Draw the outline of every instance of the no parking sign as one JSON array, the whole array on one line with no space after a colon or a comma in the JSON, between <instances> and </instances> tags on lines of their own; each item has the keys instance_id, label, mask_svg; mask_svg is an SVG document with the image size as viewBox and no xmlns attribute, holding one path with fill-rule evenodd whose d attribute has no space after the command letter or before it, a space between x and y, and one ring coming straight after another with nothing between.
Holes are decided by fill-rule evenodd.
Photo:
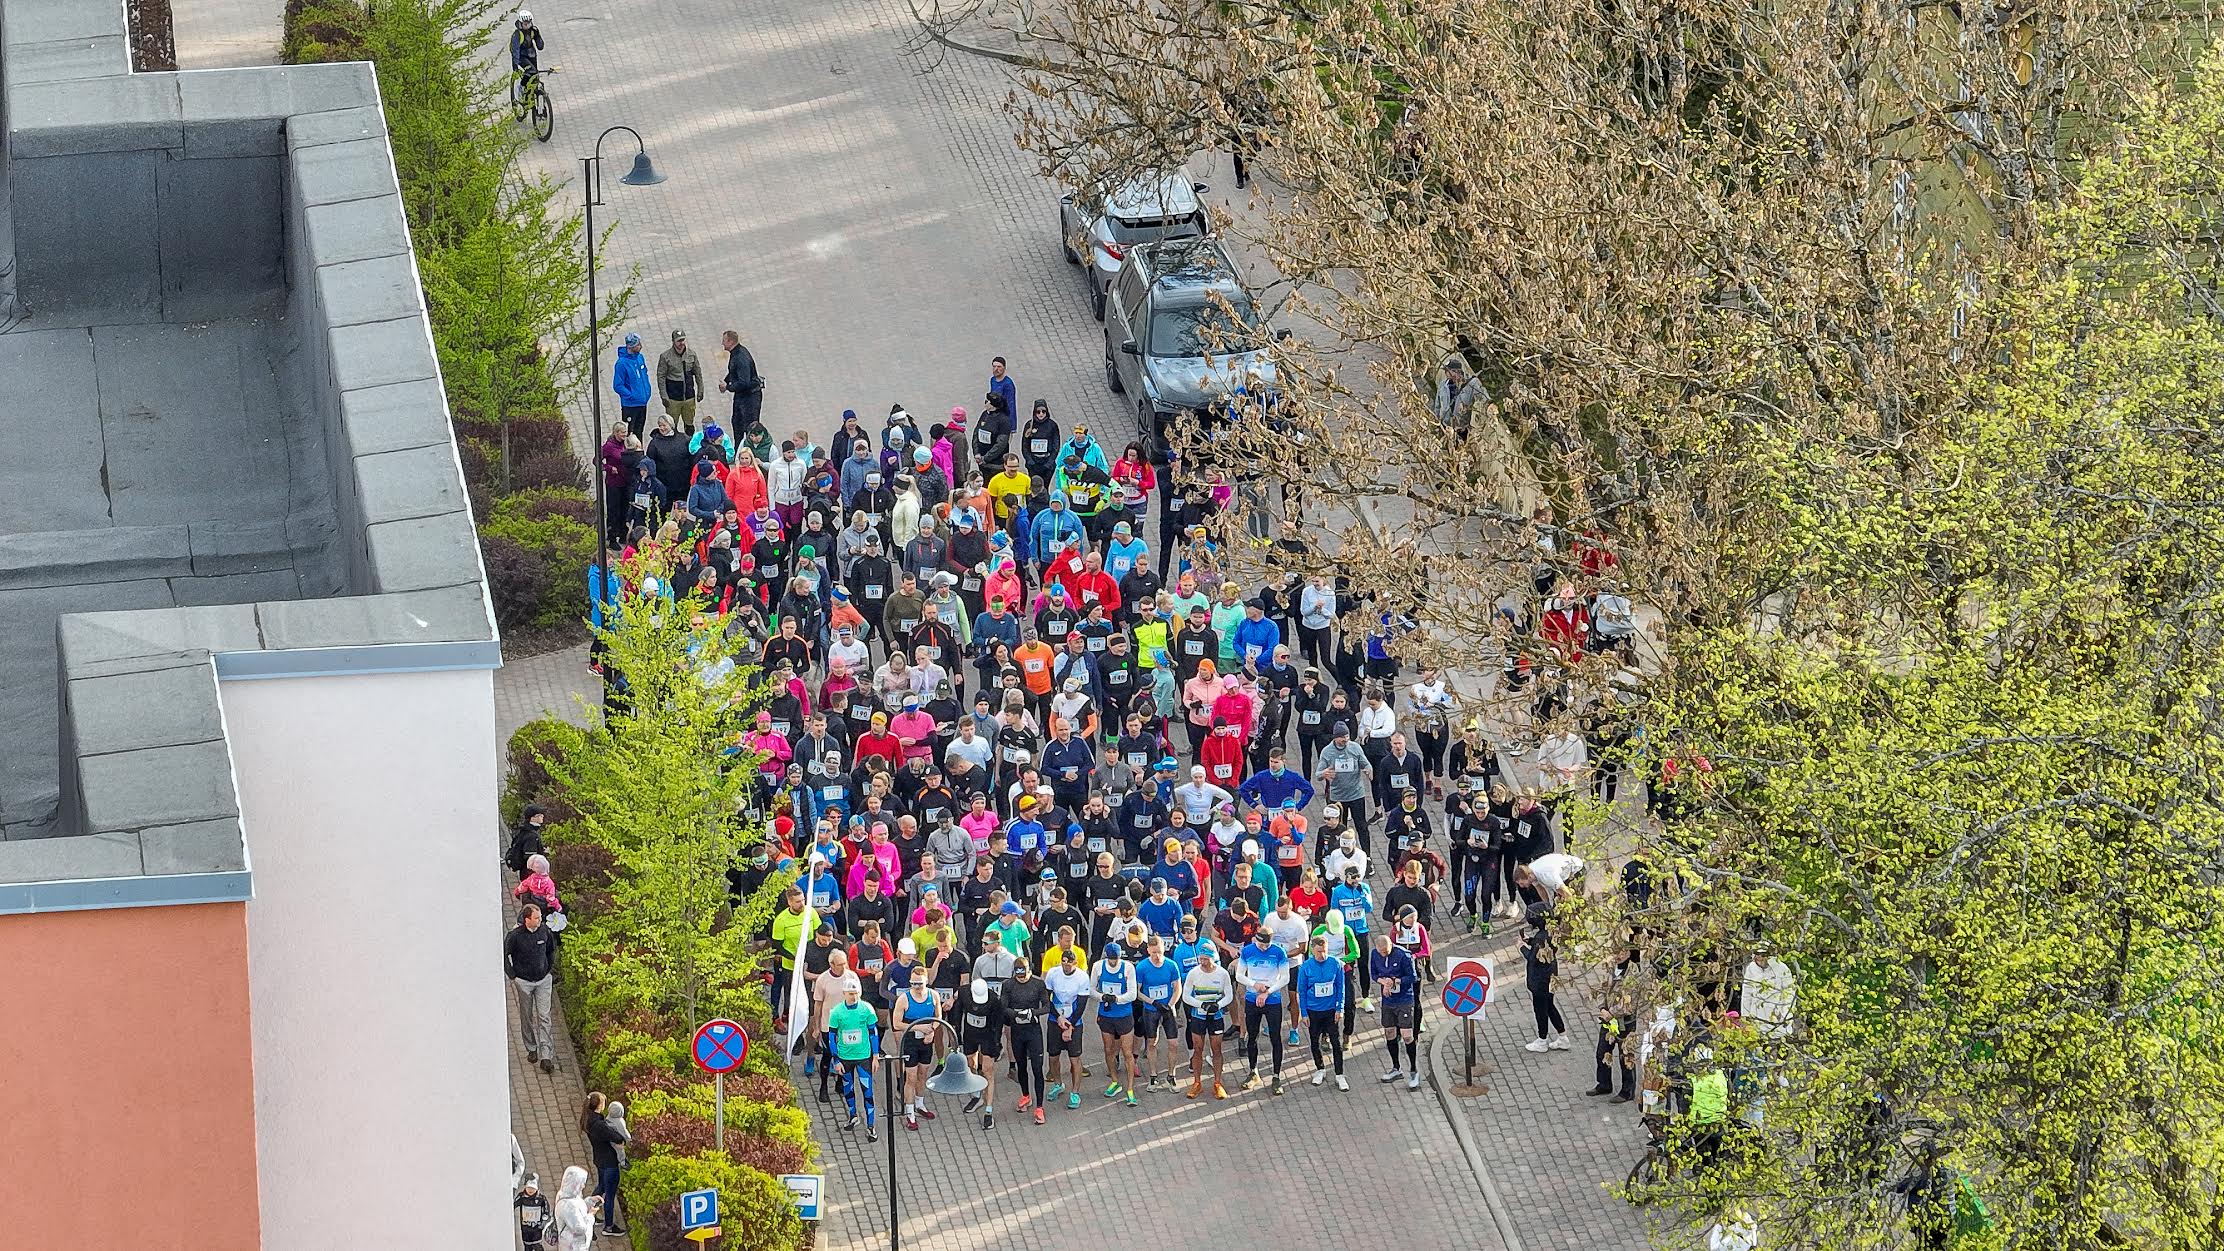
<instances>
[{"instance_id":1,"label":"no parking sign","mask_svg":"<svg viewBox=\"0 0 2224 1251\"><path fill-rule=\"evenodd\" d=\"M1459 961L1448 971L1441 994L1444 1006L1451 1015L1463 1018L1483 1019L1492 986L1492 972L1489 964L1483 960L1470 958Z\"/></svg>"}]
</instances>

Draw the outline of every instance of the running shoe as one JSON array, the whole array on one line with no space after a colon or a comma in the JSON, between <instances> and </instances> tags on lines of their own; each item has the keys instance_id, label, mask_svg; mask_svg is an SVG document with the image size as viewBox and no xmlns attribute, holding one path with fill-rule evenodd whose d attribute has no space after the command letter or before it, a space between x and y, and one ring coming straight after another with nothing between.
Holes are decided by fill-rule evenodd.
<instances>
[{"instance_id":1,"label":"running shoe","mask_svg":"<svg viewBox=\"0 0 2224 1251\"><path fill-rule=\"evenodd\" d=\"M1029 1110L1033 1103L1032 1097L1027 1095L1022 1095L1019 1099L1017 1105L1017 1110L1021 1112L1025 1112Z\"/></svg>"},{"instance_id":2,"label":"running shoe","mask_svg":"<svg viewBox=\"0 0 2224 1251\"><path fill-rule=\"evenodd\" d=\"M994 1116L993 1111L989 1111L982 1114L982 1129L985 1131L993 1129L994 1121Z\"/></svg>"},{"instance_id":3,"label":"running shoe","mask_svg":"<svg viewBox=\"0 0 2224 1251\"><path fill-rule=\"evenodd\" d=\"M869 1142L877 1142L877 1129L875 1126L868 1124L867 1129L867 1138Z\"/></svg>"},{"instance_id":4,"label":"running shoe","mask_svg":"<svg viewBox=\"0 0 2224 1251\"><path fill-rule=\"evenodd\" d=\"M1287 1045L1294 1047L1299 1044L1299 1033L1297 1029L1293 1028L1288 1032Z\"/></svg>"},{"instance_id":5,"label":"running shoe","mask_svg":"<svg viewBox=\"0 0 2224 1251\"><path fill-rule=\"evenodd\" d=\"M981 1095L975 1095L968 1098L961 1110L963 1114L970 1114L979 1109L983 1101Z\"/></svg>"},{"instance_id":6,"label":"running shoe","mask_svg":"<svg viewBox=\"0 0 2224 1251\"><path fill-rule=\"evenodd\" d=\"M1421 1077L1417 1072L1409 1075L1407 1082L1407 1089L1410 1091L1416 1091L1420 1088L1421 1082Z\"/></svg>"},{"instance_id":7,"label":"running shoe","mask_svg":"<svg viewBox=\"0 0 2224 1251\"><path fill-rule=\"evenodd\" d=\"M1554 1037L1548 1044L1550 1050L1566 1051L1570 1049L1570 1043L1565 1035L1561 1034Z\"/></svg>"},{"instance_id":8,"label":"running shoe","mask_svg":"<svg viewBox=\"0 0 2224 1251\"><path fill-rule=\"evenodd\" d=\"M1393 1083L1405 1075L1402 1067L1391 1069L1380 1076L1379 1081L1383 1083Z\"/></svg>"},{"instance_id":9,"label":"running shoe","mask_svg":"<svg viewBox=\"0 0 2224 1251\"><path fill-rule=\"evenodd\" d=\"M1524 1044L1524 1050L1534 1053L1542 1054L1549 1049L1549 1045L1544 1038L1536 1038Z\"/></svg>"},{"instance_id":10,"label":"running shoe","mask_svg":"<svg viewBox=\"0 0 2224 1251\"><path fill-rule=\"evenodd\" d=\"M1115 1081L1107 1086L1103 1092L1103 1098L1112 1099L1117 1097L1122 1093L1124 1088L1119 1082Z\"/></svg>"},{"instance_id":11,"label":"running shoe","mask_svg":"<svg viewBox=\"0 0 2224 1251\"><path fill-rule=\"evenodd\" d=\"M841 1127L845 1132L854 1131L858 1123L858 1117L852 1113Z\"/></svg>"},{"instance_id":12,"label":"running shoe","mask_svg":"<svg viewBox=\"0 0 2224 1251\"><path fill-rule=\"evenodd\" d=\"M1069 1110L1077 1110L1081 1107L1082 1101L1082 1095L1078 1092L1073 1092L1068 1096L1067 1103Z\"/></svg>"},{"instance_id":13,"label":"running shoe","mask_svg":"<svg viewBox=\"0 0 2224 1251\"><path fill-rule=\"evenodd\" d=\"M1223 1084L1216 1080L1213 1086L1214 1096L1217 1099L1224 1100L1229 1097L1228 1093Z\"/></svg>"},{"instance_id":14,"label":"running shoe","mask_svg":"<svg viewBox=\"0 0 2224 1251\"><path fill-rule=\"evenodd\" d=\"M1188 1089L1186 1098L1195 1099L1199 1097L1202 1091L1202 1083L1201 1076L1193 1079Z\"/></svg>"},{"instance_id":15,"label":"running shoe","mask_svg":"<svg viewBox=\"0 0 2224 1251\"><path fill-rule=\"evenodd\" d=\"M1044 1110L1038 1106L1033 1111L1033 1122L1039 1126L1046 1123Z\"/></svg>"},{"instance_id":16,"label":"running shoe","mask_svg":"<svg viewBox=\"0 0 2224 1251\"><path fill-rule=\"evenodd\" d=\"M1319 1070L1311 1080L1311 1085L1318 1087L1323 1085L1328 1075L1326 1070Z\"/></svg>"},{"instance_id":17,"label":"running shoe","mask_svg":"<svg viewBox=\"0 0 2224 1251\"><path fill-rule=\"evenodd\" d=\"M1135 1107L1139 1106L1139 1102L1134 1092L1131 1089L1126 1095L1124 1102L1129 1107Z\"/></svg>"},{"instance_id":18,"label":"running shoe","mask_svg":"<svg viewBox=\"0 0 2224 1251\"><path fill-rule=\"evenodd\" d=\"M1271 1088L1271 1095L1276 1096L1282 1096L1285 1092L1283 1079L1278 1075L1273 1078Z\"/></svg>"},{"instance_id":19,"label":"running shoe","mask_svg":"<svg viewBox=\"0 0 2224 1251\"><path fill-rule=\"evenodd\" d=\"M1044 1097L1045 1101L1057 1098L1060 1094L1064 1093L1065 1088L1062 1083L1054 1082L1049 1085Z\"/></svg>"},{"instance_id":20,"label":"running shoe","mask_svg":"<svg viewBox=\"0 0 2224 1251\"><path fill-rule=\"evenodd\" d=\"M1335 1084L1337 1089L1341 1092L1348 1092L1350 1088L1346 1079L1343 1075L1340 1074L1335 1077Z\"/></svg>"},{"instance_id":21,"label":"running shoe","mask_svg":"<svg viewBox=\"0 0 2224 1251\"><path fill-rule=\"evenodd\" d=\"M907 1130L916 1131L919 1127L917 1117L914 1115L907 1113L904 1118Z\"/></svg>"},{"instance_id":22,"label":"running shoe","mask_svg":"<svg viewBox=\"0 0 2224 1251\"><path fill-rule=\"evenodd\" d=\"M917 1113L920 1118L931 1121L937 1118L937 1114L922 1104L917 1110Z\"/></svg>"},{"instance_id":23,"label":"running shoe","mask_svg":"<svg viewBox=\"0 0 2224 1251\"><path fill-rule=\"evenodd\" d=\"M1248 1073L1241 1087L1242 1090L1247 1091L1254 1089L1260 1084L1260 1079L1256 1072Z\"/></svg>"}]
</instances>

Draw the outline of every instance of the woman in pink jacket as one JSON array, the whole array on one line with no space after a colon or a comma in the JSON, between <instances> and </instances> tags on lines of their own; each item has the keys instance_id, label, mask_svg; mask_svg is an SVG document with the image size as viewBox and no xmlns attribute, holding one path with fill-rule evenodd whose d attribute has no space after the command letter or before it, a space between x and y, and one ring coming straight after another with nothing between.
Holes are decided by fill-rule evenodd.
<instances>
[{"instance_id":1,"label":"woman in pink jacket","mask_svg":"<svg viewBox=\"0 0 2224 1251\"><path fill-rule=\"evenodd\" d=\"M901 863L898 849L890 839L886 825L875 825L870 831L869 840L849 867L845 884L847 896L854 897L862 892L866 873L877 870L884 892L895 893L901 885Z\"/></svg>"},{"instance_id":2,"label":"woman in pink jacket","mask_svg":"<svg viewBox=\"0 0 2224 1251\"><path fill-rule=\"evenodd\" d=\"M921 709L919 695L914 692L903 695L902 710L890 720L888 729L902 745L904 759L932 759L936 724L932 716Z\"/></svg>"},{"instance_id":3,"label":"woman in pink jacket","mask_svg":"<svg viewBox=\"0 0 2224 1251\"><path fill-rule=\"evenodd\" d=\"M1231 673L1222 677L1220 693L1211 702L1211 718L1224 721L1236 728L1239 742L1248 743L1251 739L1257 708L1254 698L1243 688L1241 675Z\"/></svg>"},{"instance_id":4,"label":"woman in pink jacket","mask_svg":"<svg viewBox=\"0 0 2224 1251\"><path fill-rule=\"evenodd\" d=\"M756 728L744 741L744 746L750 751L761 755L760 772L769 785L781 777L794 754L787 738L772 728L770 711L758 711L756 718Z\"/></svg>"},{"instance_id":5,"label":"woman in pink jacket","mask_svg":"<svg viewBox=\"0 0 2224 1251\"><path fill-rule=\"evenodd\" d=\"M1008 552L992 557L993 569L985 581L983 590L984 602L1000 599L1006 606L1021 612L1025 603L1024 588L1016 571L1016 564Z\"/></svg>"}]
</instances>

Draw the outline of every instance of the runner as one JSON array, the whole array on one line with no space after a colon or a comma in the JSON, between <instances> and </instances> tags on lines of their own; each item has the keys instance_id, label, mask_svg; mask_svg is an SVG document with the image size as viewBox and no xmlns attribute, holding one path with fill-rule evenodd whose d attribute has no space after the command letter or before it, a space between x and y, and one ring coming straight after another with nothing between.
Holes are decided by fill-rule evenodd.
<instances>
[{"instance_id":1,"label":"runner","mask_svg":"<svg viewBox=\"0 0 2224 1251\"><path fill-rule=\"evenodd\" d=\"M848 1115L843 1130L853 1132L859 1120L859 1104L862 1099L868 1141L878 1140L872 1070L880 1038L880 1021L873 1009L862 1003L858 988L852 985L845 990L843 1002L828 1014L828 1027L833 1038L832 1051L839 1073L840 1089Z\"/></svg>"},{"instance_id":2,"label":"runner","mask_svg":"<svg viewBox=\"0 0 2224 1251\"><path fill-rule=\"evenodd\" d=\"M1138 995L1138 980L1134 964L1127 962L1119 943L1106 944L1103 955L1093 971L1092 979L1098 1006L1098 1026L1103 1045L1109 1083L1102 1093L1107 1100L1124 1094L1127 1106L1136 1107L1135 1006Z\"/></svg>"},{"instance_id":3,"label":"runner","mask_svg":"<svg viewBox=\"0 0 2224 1251\"><path fill-rule=\"evenodd\" d=\"M1187 1037L1191 1051L1192 1081L1187 1092L1187 1098L1196 1099L1201 1095L1207 1050L1210 1054L1214 1098L1228 1098L1224 1083L1222 1057L1224 1036L1227 1029L1225 1006L1235 998L1233 984L1226 971L1219 967L1217 954L1210 945L1198 947L1196 966L1183 978L1182 1001L1188 1013Z\"/></svg>"},{"instance_id":4,"label":"runner","mask_svg":"<svg viewBox=\"0 0 2224 1251\"><path fill-rule=\"evenodd\" d=\"M1059 952L1059 964L1045 979L1050 1005L1051 1026L1047 1035L1050 1066L1055 1070L1062 1056L1066 1073L1063 1081L1054 1081L1043 1097L1047 1100L1066 1092L1068 1109L1079 1109L1081 1102L1083 1012L1091 992L1091 979L1080 969L1080 952L1068 947Z\"/></svg>"},{"instance_id":5,"label":"runner","mask_svg":"<svg viewBox=\"0 0 2224 1251\"><path fill-rule=\"evenodd\" d=\"M929 987L927 970L921 967L913 971L909 988L898 997L891 1013L904 1028L901 1055L904 1079L903 1104L906 1129L917 1131L920 1117L932 1120L936 1114L923 1106L924 1087L932 1062L937 1031L925 1024L940 1016L940 999Z\"/></svg>"},{"instance_id":6,"label":"runner","mask_svg":"<svg viewBox=\"0 0 2224 1251\"><path fill-rule=\"evenodd\" d=\"M1311 1083L1319 1087L1330 1074L1322 1053L1323 1037L1327 1039L1333 1054L1333 1074L1339 1091L1350 1090L1344 1074L1344 1038L1338 1019L1345 1002L1348 974L1342 958L1331 954L1328 937L1323 933L1310 938L1307 957L1298 967L1296 974L1300 1003L1306 1018L1310 1056L1317 1069Z\"/></svg>"},{"instance_id":7,"label":"runner","mask_svg":"<svg viewBox=\"0 0 2224 1251\"><path fill-rule=\"evenodd\" d=\"M980 1110L984 1132L993 1128L997 1060L1001 1057L1005 1027L1005 1003L1000 990L985 977L976 976L971 982L960 1012L961 1042L970 1067L988 1083L981 1092L971 1097L961 1110L966 1114Z\"/></svg>"},{"instance_id":8,"label":"runner","mask_svg":"<svg viewBox=\"0 0 2224 1251\"><path fill-rule=\"evenodd\" d=\"M1173 1088L1177 1007L1181 980L1186 972L1179 963L1167 957L1165 938L1155 934L1147 940L1145 960L1134 966L1138 992L1137 1016L1138 1062L1149 1075L1147 1089ZM1154 1046L1159 1062L1153 1063Z\"/></svg>"},{"instance_id":9,"label":"runner","mask_svg":"<svg viewBox=\"0 0 2224 1251\"><path fill-rule=\"evenodd\" d=\"M1023 1114L1031 1109L1036 1125L1044 1124L1047 1096L1044 1087L1044 1039L1042 1022L1049 1008L1048 994L1042 979L1034 975L1029 964L1021 961L1004 987L1004 1010L1020 1094L1017 1107Z\"/></svg>"},{"instance_id":10,"label":"runner","mask_svg":"<svg viewBox=\"0 0 2224 1251\"><path fill-rule=\"evenodd\" d=\"M1408 1090L1418 1090L1421 1080L1418 1072L1415 1015L1418 986L1417 969L1410 955L1395 945L1388 930L1374 935L1374 952L1369 958L1369 977L1381 995L1384 1036L1392 1065L1379 1079L1388 1084L1406 1077Z\"/></svg>"},{"instance_id":11,"label":"runner","mask_svg":"<svg viewBox=\"0 0 2224 1251\"><path fill-rule=\"evenodd\" d=\"M1271 939L1265 928L1256 929L1239 951L1233 978L1242 989L1245 1009L1245 1039L1247 1074L1242 1089L1249 1090L1259 1085L1258 1038L1262 1026L1268 1031L1273 1065L1272 1094L1283 1095L1282 1068L1284 1055L1283 1022L1284 990L1289 983L1290 965L1288 953Z\"/></svg>"}]
</instances>

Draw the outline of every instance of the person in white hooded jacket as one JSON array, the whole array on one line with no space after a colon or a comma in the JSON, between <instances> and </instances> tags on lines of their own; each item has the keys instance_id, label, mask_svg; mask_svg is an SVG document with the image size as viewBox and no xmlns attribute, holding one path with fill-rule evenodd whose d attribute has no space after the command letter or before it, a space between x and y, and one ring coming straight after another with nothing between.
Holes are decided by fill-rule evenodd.
<instances>
[{"instance_id":1,"label":"person in white hooded jacket","mask_svg":"<svg viewBox=\"0 0 2224 1251\"><path fill-rule=\"evenodd\" d=\"M577 1165L566 1167L555 1204L552 1223L556 1236L556 1251L591 1251L596 1238L594 1203L585 1193L588 1180L587 1169Z\"/></svg>"}]
</instances>

